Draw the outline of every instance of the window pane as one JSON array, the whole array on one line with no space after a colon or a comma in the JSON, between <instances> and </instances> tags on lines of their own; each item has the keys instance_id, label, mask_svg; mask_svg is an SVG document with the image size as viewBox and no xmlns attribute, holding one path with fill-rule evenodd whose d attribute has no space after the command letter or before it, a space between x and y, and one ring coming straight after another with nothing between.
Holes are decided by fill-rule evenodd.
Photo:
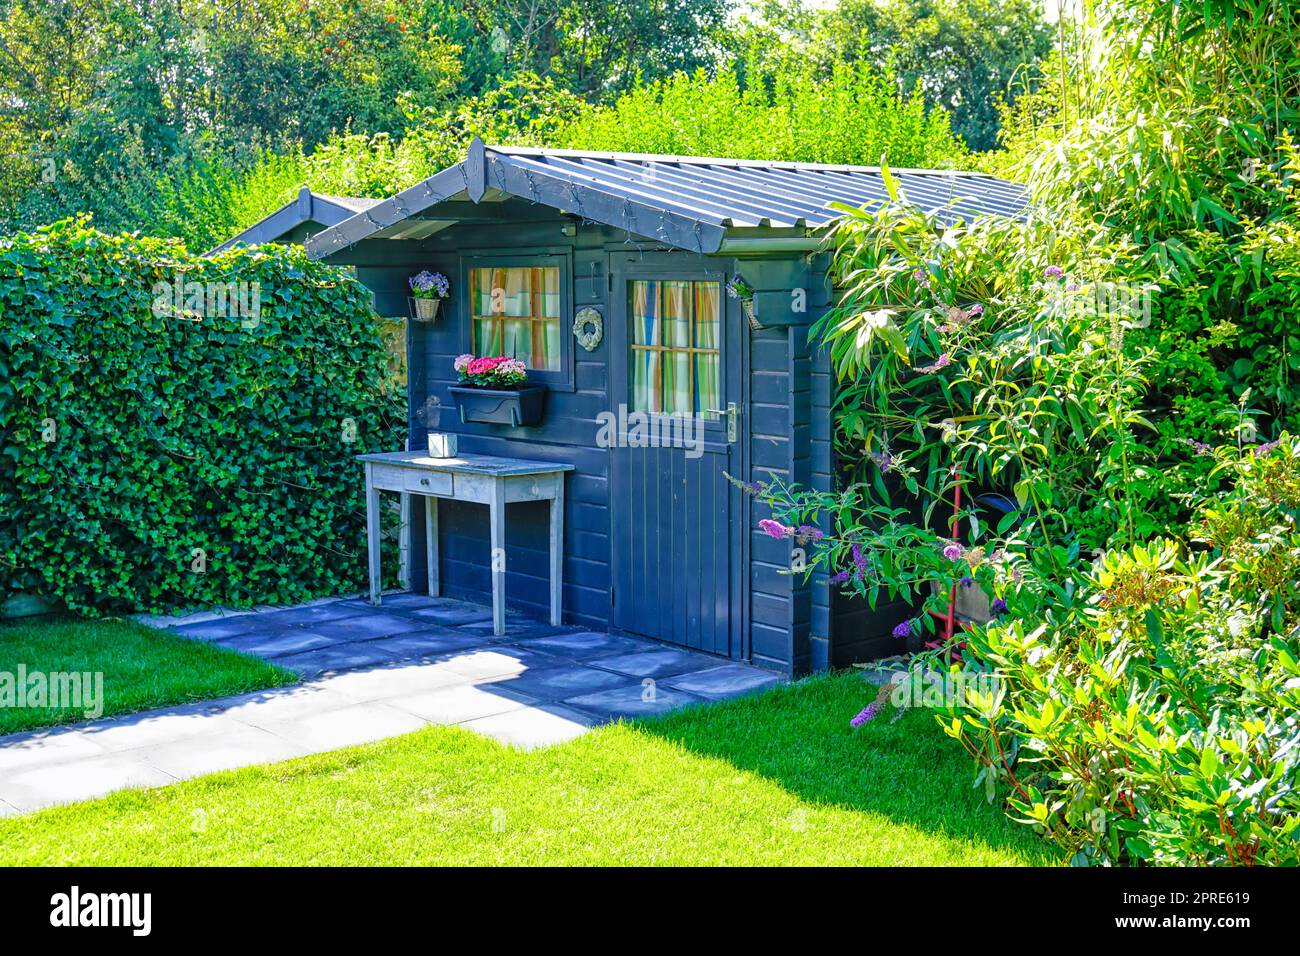
<instances>
[{"instance_id":1,"label":"window pane","mask_svg":"<svg viewBox=\"0 0 1300 956\"><path fill-rule=\"evenodd\" d=\"M659 282L637 280L630 283L630 307L632 342L637 345L660 345L658 321L659 311Z\"/></svg>"},{"instance_id":2,"label":"window pane","mask_svg":"<svg viewBox=\"0 0 1300 956\"><path fill-rule=\"evenodd\" d=\"M536 267L497 267L475 268L470 271L473 348L476 354L505 354L522 360L530 369L557 370L561 369L560 300L560 269L557 265Z\"/></svg>"},{"instance_id":3,"label":"window pane","mask_svg":"<svg viewBox=\"0 0 1300 956\"><path fill-rule=\"evenodd\" d=\"M719 348L719 325L720 287L716 281L694 283L694 344L696 348L715 349Z\"/></svg>"},{"instance_id":4,"label":"window pane","mask_svg":"<svg viewBox=\"0 0 1300 956\"><path fill-rule=\"evenodd\" d=\"M719 385L719 357L717 353L700 352L695 354L695 376L694 391L696 398L696 412L712 419L718 418L709 410L721 408Z\"/></svg>"},{"instance_id":5,"label":"window pane","mask_svg":"<svg viewBox=\"0 0 1300 956\"><path fill-rule=\"evenodd\" d=\"M664 391L661 411L665 413L692 413L691 394L690 357L688 352L673 351L664 353Z\"/></svg>"},{"instance_id":6,"label":"window pane","mask_svg":"<svg viewBox=\"0 0 1300 956\"><path fill-rule=\"evenodd\" d=\"M633 350L630 357L632 386L631 411L656 412L660 410L659 390L660 382L660 352L653 350Z\"/></svg>"},{"instance_id":7,"label":"window pane","mask_svg":"<svg viewBox=\"0 0 1300 956\"><path fill-rule=\"evenodd\" d=\"M691 299L692 283L687 281L667 281L662 283L663 333L663 344L674 347L687 347L691 344L690 337Z\"/></svg>"}]
</instances>

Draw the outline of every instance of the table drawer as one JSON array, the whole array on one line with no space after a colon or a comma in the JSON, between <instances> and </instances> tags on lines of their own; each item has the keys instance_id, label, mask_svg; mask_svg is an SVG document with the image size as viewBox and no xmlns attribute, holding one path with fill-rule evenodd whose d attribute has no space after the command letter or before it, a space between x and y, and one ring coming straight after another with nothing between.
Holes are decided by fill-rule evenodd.
<instances>
[{"instance_id":1,"label":"table drawer","mask_svg":"<svg viewBox=\"0 0 1300 956\"><path fill-rule=\"evenodd\" d=\"M375 464L371 466L371 481L374 487L382 490L395 491L405 491L405 476L408 469L393 465Z\"/></svg>"},{"instance_id":2,"label":"table drawer","mask_svg":"<svg viewBox=\"0 0 1300 956\"><path fill-rule=\"evenodd\" d=\"M450 496L453 491L453 475L448 472L438 472L409 468L404 470L404 489L409 492L427 495Z\"/></svg>"}]
</instances>

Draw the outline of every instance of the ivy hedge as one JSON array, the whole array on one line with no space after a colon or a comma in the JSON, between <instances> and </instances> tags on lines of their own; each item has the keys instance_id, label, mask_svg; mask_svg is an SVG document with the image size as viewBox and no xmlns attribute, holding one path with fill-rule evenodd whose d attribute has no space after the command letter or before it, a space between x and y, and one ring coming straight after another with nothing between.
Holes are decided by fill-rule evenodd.
<instances>
[{"instance_id":1,"label":"ivy hedge","mask_svg":"<svg viewBox=\"0 0 1300 956\"><path fill-rule=\"evenodd\" d=\"M175 241L98 233L83 217L0 240L0 601L16 593L40 594L85 611L147 611L299 601L358 588L364 580L364 496L356 453L397 447L405 431L404 402L386 367L386 353L368 291L342 270L309 261L301 249L269 246L236 250L206 259L190 255Z\"/></svg>"}]
</instances>

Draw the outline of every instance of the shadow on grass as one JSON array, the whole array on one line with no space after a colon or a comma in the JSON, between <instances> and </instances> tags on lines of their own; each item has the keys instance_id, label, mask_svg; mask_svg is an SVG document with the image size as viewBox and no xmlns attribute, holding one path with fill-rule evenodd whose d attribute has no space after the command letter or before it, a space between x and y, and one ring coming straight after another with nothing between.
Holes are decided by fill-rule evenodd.
<instances>
[{"instance_id":1,"label":"shadow on grass","mask_svg":"<svg viewBox=\"0 0 1300 956\"><path fill-rule=\"evenodd\" d=\"M1009 820L1000 804L988 804L982 787L974 788L975 766L957 743L946 736L930 711L905 711L897 721L889 708L871 723L854 730L848 720L874 697L875 689L853 672L806 679L759 695L703 707L692 708L635 724L643 732L675 743L692 752L722 760L774 782L805 801L878 814L929 833L970 840L992 848L1020 853L1027 862L1050 866L1057 862L1051 846L1025 826Z\"/></svg>"}]
</instances>

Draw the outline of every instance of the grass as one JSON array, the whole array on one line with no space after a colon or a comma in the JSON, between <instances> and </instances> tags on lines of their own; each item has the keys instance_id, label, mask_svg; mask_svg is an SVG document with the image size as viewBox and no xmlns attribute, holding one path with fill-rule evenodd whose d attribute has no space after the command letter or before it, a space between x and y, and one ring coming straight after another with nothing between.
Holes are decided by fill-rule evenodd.
<instances>
[{"instance_id":1,"label":"grass","mask_svg":"<svg viewBox=\"0 0 1300 956\"><path fill-rule=\"evenodd\" d=\"M102 673L103 716L109 716L262 689L297 681L297 675L258 659L126 621L92 620L65 617L0 624L0 674L17 675L21 664L27 672ZM0 705L0 735L87 719L84 708L16 707Z\"/></svg>"},{"instance_id":2,"label":"grass","mask_svg":"<svg viewBox=\"0 0 1300 956\"><path fill-rule=\"evenodd\" d=\"M1015 865L1052 863L1050 849L1026 828L1013 823L972 788L973 767L926 712L908 712L897 723L884 716L855 732L847 724L869 695L858 676L845 674L810 679L754 697L672 714L660 720L604 727L564 744L525 753L462 729L437 727L378 743L272 765L223 773L149 791L135 791L0 822L0 863L134 865L292 864L651 865Z\"/></svg>"}]
</instances>

